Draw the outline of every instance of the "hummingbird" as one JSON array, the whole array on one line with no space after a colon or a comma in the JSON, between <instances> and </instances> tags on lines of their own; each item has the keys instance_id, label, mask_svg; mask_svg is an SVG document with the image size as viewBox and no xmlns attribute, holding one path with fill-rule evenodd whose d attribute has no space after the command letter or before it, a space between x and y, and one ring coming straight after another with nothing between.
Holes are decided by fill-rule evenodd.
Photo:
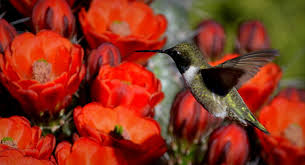
<instances>
[{"instance_id":1,"label":"hummingbird","mask_svg":"<svg viewBox=\"0 0 305 165\"><path fill-rule=\"evenodd\" d=\"M172 58L183 78L187 88L189 88L195 99L210 113L217 117L224 118L228 118L231 120L237 121L245 126L249 124L268 134L269 133L266 129L255 117L251 112L239 94L237 90L243 84L253 77L258 72L261 67L270 62L278 55L277 51L273 49L262 50L249 53L240 56L222 63L214 67L210 65L200 51L194 44L186 43L182 43L165 50L138 50L135 52L151 52L164 53L168 55Z\"/></svg>"}]
</instances>

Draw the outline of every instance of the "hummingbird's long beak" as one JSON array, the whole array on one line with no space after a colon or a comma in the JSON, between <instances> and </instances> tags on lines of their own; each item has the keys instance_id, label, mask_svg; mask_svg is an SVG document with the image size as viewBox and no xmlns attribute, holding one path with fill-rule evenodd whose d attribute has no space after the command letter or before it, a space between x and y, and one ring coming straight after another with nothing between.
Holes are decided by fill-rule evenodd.
<instances>
[{"instance_id":1,"label":"hummingbird's long beak","mask_svg":"<svg viewBox=\"0 0 305 165\"><path fill-rule=\"evenodd\" d=\"M137 50L133 52L154 52L161 53L165 53L165 51L163 50Z\"/></svg>"}]
</instances>

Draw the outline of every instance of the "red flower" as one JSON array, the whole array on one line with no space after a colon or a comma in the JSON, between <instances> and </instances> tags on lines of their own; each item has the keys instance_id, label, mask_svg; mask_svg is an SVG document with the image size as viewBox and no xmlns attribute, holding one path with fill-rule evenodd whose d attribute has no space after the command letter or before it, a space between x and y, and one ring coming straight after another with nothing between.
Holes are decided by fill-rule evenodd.
<instances>
[{"instance_id":1,"label":"red flower","mask_svg":"<svg viewBox=\"0 0 305 165\"><path fill-rule=\"evenodd\" d=\"M3 150L1 143L0 146L0 159L1 165L57 165L53 157L51 160L47 160L41 159L27 155L23 152L17 149L9 147L7 147L4 149Z\"/></svg>"},{"instance_id":2,"label":"red flower","mask_svg":"<svg viewBox=\"0 0 305 165\"><path fill-rule=\"evenodd\" d=\"M38 0L9 0L10 2L17 10L19 12L25 16L30 16L32 15L32 11L35 4ZM71 6L74 4L75 0L66 0L69 4Z\"/></svg>"},{"instance_id":3,"label":"red flower","mask_svg":"<svg viewBox=\"0 0 305 165\"><path fill-rule=\"evenodd\" d=\"M238 43L239 43L238 47L243 50L249 52L262 49L270 48L269 38L263 24L261 22L257 21L248 21L246 22L245 22L239 26L238 35Z\"/></svg>"},{"instance_id":4,"label":"red flower","mask_svg":"<svg viewBox=\"0 0 305 165\"><path fill-rule=\"evenodd\" d=\"M209 59L213 61L214 60L218 58L222 55L225 43L225 34L224 30L222 26L216 22L212 20L204 20L198 27L198 34L195 39L198 46L205 56L209 57Z\"/></svg>"},{"instance_id":5,"label":"red flower","mask_svg":"<svg viewBox=\"0 0 305 165\"><path fill-rule=\"evenodd\" d=\"M29 164L34 163L33 165L38 164L53 164L54 162L52 155L53 150L55 146L55 137L52 135L48 135L44 137L41 137L41 131L39 127L35 126L31 128L29 121L23 117L14 116L9 118L0 118L0 137L1 141L0 146L0 160L1 164L19 164L21 162Z\"/></svg>"},{"instance_id":6,"label":"red flower","mask_svg":"<svg viewBox=\"0 0 305 165\"><path fill-rule=\"evenodd\" d=\"M255 112L269 99L273 92L276 88L282 76L282 73L280 67L274 63L269 63L260 69L260 71L251 79L241 87L238 91L251 111Z\"/></svg>"},{"instance_id":7,"label":"red flower","mask_svg":"<svg viewBox=\"0 0 305 165\"><path fill-rule=\"evenodd\" d=\"M177 95L171 109L170 120L170 128L176 136L187 139L190 142L199 140L201 136L205 133L210 129L212 125L216 125L217 119L201 106L195 99L189 90L184 90L177 94Z\"/></svg>"},{"instance_id":8,"label":"red flower","mask_svg":"<svg viewBox=\"0 0 305 165\"><path fill-rule=\"evenodd\" d=\"M78 45L72 44L66 39L54 32L50 31L44 31L38 33L36 36L30 33L24 33L16 37L11 44L9 49L6 49L5 56L0 56L0 67L2 71L0 74L0 78L3 84L8 90L21 104L23 106L25 113L37 115L46 112L54 114L66 106L71 97L71 95L75 93L85 73L85 68L82 63L83 53L82 48Z\"/></svg>"},{"instance_id":9,"label":"red flower","mask_svg":"<svg viewBox=\"0 0 305 165\"><path fill-rule=\"evenodd\" d=\"M215 66L220 64L226 61L230 60L239 56L239 54L227 54L220 59L216 61L213 61L209 62L210 65Z\"/></svg>"},{"instance_id":10,"label":"red flower","mask_svg":"<svg viewBox=\"0 0 305 165\"><path fill-rule=\"evenodd\" d=\"M49 29L57 32L63 36L70 38L71 38L74 33L75 25L74 15L73 14L70 7L66 1L64 0L39 0L35 5L32 14L32 19L34 28L36 32L36 33L44 29Z\"/></svg>"},{"instance_id":11,"label":"red flower","mask_svg":"<svg viewBox=\"0 0 305 165\"><path fill-rule=\"evenodd\" d=\"M267 135L258 131L256 131L260 141L263 149L262 152L263 156L269 164L274 164L284 165L293 164L305 164L305 110L304 91L299 93L297 90L288 89L280 94L272 100L272 102L261 110L259 117L259 121L263 124L270 133L270 135Z\"/></svg>"},{"instance_id":12,"label":"red flower","mask_svg":"<svg viewBox=\"0 0 305 165\"><path fill-rule=\"evenodd\" d=\"M117 149L110 147L101 145L101 144L91 139L85 137L81 137L74 142L73 146L68 142L62 142L57 145L55 153L58 164L59 165L86 165L84 164L91 165L122 165L127 164L123 157L122 153Z\"/></svg>"},{"instance_id":13,"label":"red flower","mask_svg":"<svg viewBox=\"0 0 305 165\"><path fill-rule=\"evenodd\" d=\"M77 129L81 136L89 136L94 138L105 145L114 146L118 147L123 152L125 157L129 162L131 164L142 164L154 158L157 158L163 155L166 150L166 145L160 134L160 128L157 122L150 118L143 118L136 115L123 107L118 107L114 109L106 108L100 104L96 103L90 103L83 107L84 108L78 107L74 110L74 121Z\"/></svg>"},{"instance_id":14,"label":"red flower","mask_svg":"<svg viewBox=\"0 0 305 165\"><path fill-rule=\"evenodd\" d=\"M14 38L17 34L17 33L14 27L11 25L5 20L4 19L0 19L0 53L3 53L10 43Z\"/></svg>"},{"instance_id":15,"label":"red flower","mask_svg":"<svg viewBox=\"0 0 305 165\"><path fill-rule=\"evenodd\" d=\"M152 9L147 5L141 2L128 2L128 0L93 0L87 13L83 8L79 14L79 19L85 36L91 48L97 48L101 43L110 42L119 48L123 60L131 61L144 64L150 56L151 56L155 53L135 53L134 50L159 49L166 43L166 38L160 39L162 35L165 31L167 26L167 22L164 16L154 14Z\"/></svg>"},{"instance_id":16,"label":"red flower","mask_svg":"<svg viewBox=\"0 0 305 165\"><path fill-rule=\"evenodd\" d=\"M256 112L268 99L271 95L277 86L282 76L282 74L281 70L279 66L273 63L269 63L260 69L260 70L254 77L244 84L242 86L238 91L249 108L252 112ZM238 54L229 54L225 56L224 57L224 58L218 61L211 63L210 64L214 66L234 58L238 56Z\"/></svg>"},{"instance_id":17,"label":"red flower","mask_svg":"<svg viewBox=\"0 0 305 165\"><path fill-rule=\"evenodd\" d=\"M208 164L212 165L217 164L242 165L246 163L249 152L249 144L247 135L244 129L235 124L231 124L231 125L226 126L219 129L214 132L213 133L210 137L209 142L209 149L207 157L208 159Z\"/></svg>"},{"instance_id":18,"label":"red flower","mask_svg":"<svg viewBox=\"0 0 305 165\"><path fill-rule=\"evenodd\" d=\"M26 118L17 116L12 116L14 117L6 118L0 118L0 140L6 137L9 137L13 139L16 145L19 149L34 148L37 144L41 134L41 130L37 126L31 127L29 122Z\"/></svg>"},{"instance_id":19,"label":"red flower","mask_svg":"<svg viewBox=\"0 0 305 165\"><path fill-rule=\"evenodd\" d=\"M91 95L94 100L100 102L103 106L113 108L119 106L123 106L139 115L144 116L153 116L153 107L159 102L163 99L164 95L161 90L161 84L159 80L153 75L153 73L145 69L143 66L129 62L125 62L113 68L109 65L101 67L100 71L91 88Z\"/></svg>"},{"instance_id":20,"label":"red flower","mask_svg":"<svg viewBox=\"0 0 305 165\"><path fill-rule=\"evenodd\" d=\"M110 43L103 43L105 44L101 44L97 49L92 50L88 58L87 65L87 75L86 77L87 81L90 81L94 79L98 74L100 67L106 65L116 66L120 64L121 59L119 51L115 46Z\"/></svg>"}]
</instances>

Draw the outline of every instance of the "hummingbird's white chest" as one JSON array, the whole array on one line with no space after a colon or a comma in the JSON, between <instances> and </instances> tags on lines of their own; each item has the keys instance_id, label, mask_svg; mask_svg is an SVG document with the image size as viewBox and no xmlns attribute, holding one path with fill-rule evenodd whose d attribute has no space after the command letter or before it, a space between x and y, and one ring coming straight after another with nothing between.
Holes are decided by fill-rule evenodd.
<instances>
[{"instance_id":1,"label":"hummingbird's white chest","mask_svg":"<svg viewBox=\"0 0 305 165\"><path fill-rule=\"evenodd\" d=\"M199 71L200 67L195 66L191 66L182 74L185 81L188 85L191 84L191 83L193 80L198 71Z\"/></svg>"}]
</instances>

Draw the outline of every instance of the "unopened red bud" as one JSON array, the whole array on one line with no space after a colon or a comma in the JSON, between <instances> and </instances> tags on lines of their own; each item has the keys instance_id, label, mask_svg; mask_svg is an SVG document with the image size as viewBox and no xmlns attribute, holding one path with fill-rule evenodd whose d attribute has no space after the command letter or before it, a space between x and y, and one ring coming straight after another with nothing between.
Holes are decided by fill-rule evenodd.
<instances>
[{"instance_id":1,"label":"unopened red bud","mask_svg":"<svg viewBox=\"0 0 305 165\"><path fill-rule=\"evenodd\" d=\"M270 44L268 35L263 24L261 22L257 21L249 21L242 23L239 27L238 33L238 37L237 48L238 48L243 51L249 52L263 49L270 48Z\"/></svg>"},{"instance_id":2,"label":"unopened red bud","mask_svg":"<svg viewBox=\"0 0 305 165\"><path fill-rule=\"evenodd\" d=\"M201 23L198 27L198 34L195 39L198 46L205 56L207 56L212 62L215 58L216 59L222 55L224 48L225 42L225 38L226 38L224 30L222 26L216 22L212 20L206 20Z\"/></svg>"},{"instance_id":3,"label":"unopened red bud","mask_svg":"<svg viewBox=\"0 0 305 165\"><path fill-rule=\"evenodd\" d=\"M66 0L68 4L72 7L74 5L75 1L76 0Z\"/></svg>"},{"instance_id":4,"label":"unopened red bud","mask_svg":"<svg viewBox=\"0 0 305 165\"><path fill-rule=\"evenodd\" d=\"M189 90L186 90L181 92L176 96L175 100L171 109L170 118L170 129L176 137L186 139L190 142L194 142L197 140L208 131L212 124L213 126L217 120L217 119L206 111L195 99Z\"/></svg>"},{"instance_id":5,"label":"unopened red bud","mask_svg":"<svg viewBox=\"0 0 305 165\"><path fill-rule=\"evenodd\" d=\"M70 38L73 36L75 27L75 19L70 7L66 1L64 0L39 0L35 5L33 10L32 17L33 25L36 32L36 33L44 29L47 29L55 31L65 37Z\"/></svg>"},{"instance_id":6,"label":"unopened red bud","mask_svg":"<svg viewBox=\"0 0 305 165\"><path fill-rule=\"evenodd\" d=\"M6 20L2 19L0 19L0 53L3 53L9 44L14 38L17 34L17 33L14 27L7 22Z\"/></svg>"},{"instance_id":7,"label":"unopened red bud","mask_svg":"<svg viewBox=\"0 0 305 165\"><path fill-rule=\"evenodd\" d=\"M222 164L233 165L244 165L246 162L248 157L249 151L249 143L247 135L245 130L239 126L235 124L231 124L231 125L226 126L219 129L213 132L209 139L208 153L207 157L207 161L209 165Z\"/></svg>"},{"instance_id":8,"label":"unopened red bud","mask_svg":"<svg viewBox=\"0 0 305 165\"><path fill-rule=\"evenodd\" d=\"M88 58L87 65L87 75L86 77L87 81L90 81L94 79L98 73L101 66L106 65L116 66L116 65L120 64L121 60L121 58L119 50L115 46L110 43L103 43L105 44L101 44L97 49L92 50Z\"/></svg>"},{"instance_id":9,"label":"unopened red bud","mask_svg":"<svg viewBox=\"0 0 305 165\"><path fill-rule=\"evenodd\" d=\"M18 12L25 16L31 16L32 10L37 0L10 0L10 3L16 8Z\"/></svg>"},{"instance_id":10,"label":"unopened red bud","mask_svg":"<svg viewBox=\"0 0 305 165\"><path fill-rule=\"evenodd\" d=\"M38 0L9 0L10 2L17 10L19 12L23 15L26 16L31 16L33 8L35 4ZM73 5L75 1L76 0L66 0L70 6L74 6Z\"/></svg>"}]
</instances>

